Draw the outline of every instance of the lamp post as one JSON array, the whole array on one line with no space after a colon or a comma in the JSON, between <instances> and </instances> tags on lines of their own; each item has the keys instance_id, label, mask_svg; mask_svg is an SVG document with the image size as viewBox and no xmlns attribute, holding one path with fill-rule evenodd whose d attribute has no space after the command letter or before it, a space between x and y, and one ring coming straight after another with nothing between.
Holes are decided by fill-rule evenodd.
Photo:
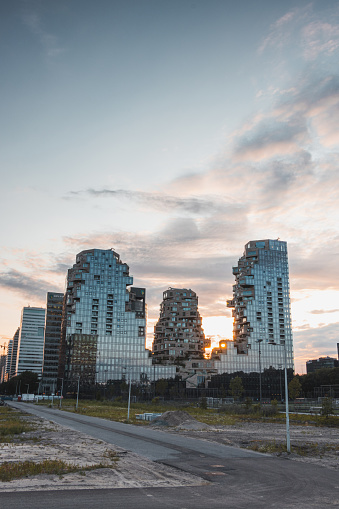
<instances>
[{"instance_id":1,"label":"lamp post","mask_svg":"<svg viewBox=\"0 0 339 509\"><path fill-rule=\"evenodd\" d=\"M288 390L287 369L287 355L286 346L286 342L285 340L283 344L284 348L285 372L285 401L286 423L286 440L287 452L289 453L291 452L290 441L290 436L289 415L289 411L288 394Z\"/></svg>"},{"instance_id":2,"label":"lamp post","mask_svg":"<svg viewBox=\"0 0 339 509\"><path fill-rule=\"evenodd\" d=\"M63 390L64 378L61 378L62 382L61 393L59 403L59 408L61 411L62 406Z\"/></svg>"},{"instance_id":3,"label":"lamp post","mask_svg":"<svg viewBox=\"0 0 339 509\"><path fill-rule=\"evenodd\" d=\"M78 406L79 394L80 378L80 374L78 377L78 381L77 394L76 406L76 410L78 410Z\"/></svg>"},{"instance_id":4,"label":"lamp post","mask_svg":"<svg viewBox=\"0 0 339 509\"><path fill-rule=\"evenodd\" d=\"M263 341L262 339L258 339L257 342L259 345L259 394L260 398L259 399L261 405L262 399L262 388L261 371L261 342Z\"/></svg>"},{"instance_id":5,"label":"lamp post","mask_svg":"<svg viewBox=\"0 0 339 509\"><path fill-rule=\"evenodd\" d=\"M280 390L280 401L282 401L282 387L281 376L282 364L278 364L279 374Z\"/></svg>"},{"instance_id":6,"label":"lamp post","mask_svg":"<svg viewBox=\"0 0 339 509\"><path fill-rule=\"evenodd\" d=\"M286 342L285 340L279 344L278 344L274 342L270 343L273 344L277 346L282 346L284 349L284 366L285 388L285 404L286 424L286 444L287 452L289 453L291 452L290 439L290 435L289 414L288 389L287 370L287 357Z\"/></svg>"}]
</instances>

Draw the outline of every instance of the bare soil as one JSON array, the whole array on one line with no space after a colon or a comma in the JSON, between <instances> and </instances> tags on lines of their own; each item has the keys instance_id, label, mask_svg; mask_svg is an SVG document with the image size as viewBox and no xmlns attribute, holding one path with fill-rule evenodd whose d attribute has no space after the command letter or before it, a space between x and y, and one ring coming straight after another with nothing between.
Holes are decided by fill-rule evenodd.
<instances>
[{"instance_id":1,"label":"bare soil","mask_svg":"<svg viewBox=\"0 0 339 509\"><path fill-rule=\"evenodd\" d=\"M99 468L88 472L70 473L62 476L52 475L41 475L0 483L0 491L27 491L65 489L87 489L141 487L165 487L201 485L207 483L198 477L149 460L135 454L73 430L29 415L24 418L34 424L36 429L20 436L10 443L0 444L0 465L5 462L32 461L40 462L45 459L58 459L83 468L92 465L107 464L106 468ZM275 456L285 456L290 460L314 463L326 468L339 469L339 434L338 429L305 425L291 425L291 443L293 452L289 455L280 449L286 444L286 430L282 424L244 422L233 426L212 427L199 422L185 412L166 412L157 421L153 421L150 426L156 428L162 426L160 430L232 446L261 450ZM112 453L117 455L119 461L111 463Z\"/></svg>"},{"instance_id":2,"label":"bare soil","mask_svg":"<svg viewBox=\"0 0 339 509\"><path fill-rule=\"evenodd\" d=\"M244 421L235 425L213 427L200 423L185 412L180 412L183 414L181 423L177 424L176 412L168 412L152 422L152 426L156 427L160 424L163 431L194 437L231 446L258 450L274 456L287 457L291 460L316 464L333 469L339 469L339 428L319 427L308 424L302 425L290 424L291 455L286 453L286 428L285 424L263 422L257 423ZM166 414L174 414L166 416Z\"/></svg>"}]
</instances>

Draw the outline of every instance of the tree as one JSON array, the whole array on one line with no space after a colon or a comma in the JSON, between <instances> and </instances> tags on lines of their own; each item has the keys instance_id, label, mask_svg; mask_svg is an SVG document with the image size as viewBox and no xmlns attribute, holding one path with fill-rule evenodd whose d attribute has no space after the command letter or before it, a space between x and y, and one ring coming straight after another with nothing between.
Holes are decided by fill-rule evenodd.
<instances>
[{"instance_id":1,"label":"tree","mask_svg":"<svg viewBox=\"0 0 339 509\"><path fill-rule=\"evenodd\" d=\"M295 376L288 385L288 387L289 397L293 400L294 400L300 395L302 387L298 376Z\"/></svg>"},{"instance_id":2,"label":"tree","mask_svg":"<svg viewBox=\"0 0 339 509\"><path fill-rule=\"evenodd\" d=\"M166 379L159 379L156 383L156 393L163 397L167 389L168 385L168 383Z\"/></svg>"},{"instance_id":3,"label":"tree","mask_svg":"<svg viewBox=\"0 0 339 509\"><path fill-rule=\"evenodd\" d=\"M236 400L240 399L244 391L242 380L239 376L238 376L230 380L229 391L230 395Z\"/></svg>"},{"instance_id":4,"label":"tree","mask_svg":"<svg viewBox=\"0 0 339 509\"><path fill-rule=\"evenodd\" d=\"M326 418L330 417L328 416L333 413L333 403L332 398L328 397L327 397L323 399L322 404L321 415L325 416Z\"/></svg>"}]
</instances>

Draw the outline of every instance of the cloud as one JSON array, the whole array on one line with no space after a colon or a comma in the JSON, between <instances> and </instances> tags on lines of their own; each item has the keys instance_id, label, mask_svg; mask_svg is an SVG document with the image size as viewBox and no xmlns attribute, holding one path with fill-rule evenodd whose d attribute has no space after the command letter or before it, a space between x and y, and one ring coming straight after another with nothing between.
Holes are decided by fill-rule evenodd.
<instances>
[{"instance_id":1,"label":"cloud","mask_svg":"<svg viewBox=\"0 0 339 509\"><path fill-rule=\"evenodd\" d=\"M339 312L339 307L338 309L324 310L323 309L317 310L313 310L309 312L312 314L317 314L315 315L321 314L334 313Z\"/></svg>"},{"instance_id":2,"label":"cloud","mask_svg":"<svg viewBox=\"0 0 339 509\"><path fill-rule=\"evenodd\" d=\"M162 212L177 211L198 215L211 215L219 213L227 213L232 207L231 199L220 198L220 196L201 196L197 197L191 196L187 197L171 196L163 193L132 191L121 189L88 189L84 191L72 191L64 198L69 199L74 197L86 195L97 198L126 199L140 204L148 209L162 211Z\"/></svg>"},{"instance_id":3,"label":"cloud","mask_svg":"<svg viewBox=\"0 0 339 509\"><path fill-rule=\"evenodd\" d=\"M294 54L298 54L306 60L312 62L319 58L326 56L331 57L339 47L339 26L335 21L338 16L338 10L335 6L329 11L324 11L314 10L311 3L302 8L298 7L288 12L283 16L271 25L268 33L259 46L258 51L259 54L267 53L269 50L273 50L276 56L276 60L279 60L277 51L282 55L287 48L290 50L293 44Z\"/></svg>"},{"instance_id":4,"label":"cloud","mask_svg":"<svg viewBox=\"0 0 339 509\"><path fill-rule=\"evenodd\" d=\"M302 29L302 34L304 50L304 55L306 59L314 60L321 54L332 55L339 47L339 25L333 25L330 23L317 20L310 23Z\"/></svg>"},{"instance_id":5,"label":"cloud","mask_svg":"<svg viewBox=\"0 0 339 509\"><path fill-rule=\"evenodd\" d=\"M58 38L54 35L46 31L43 27L43 23L40 16L37 13L26 11L22 13L22 19L23 23L27 26L31 33L37 38L44 49L48 57L54 57L59 55L66 50L60 46Z\"/></svg>"},{"instance_id":6,"label":"cloud","mask_svg":"<svg viewBox=\"0 0 339 509\"><path fill-rule=\"evenodd\" d=\"M49 283L43 280L33 277L27 275L18 271L12 269L8 271L0 273L0 287L4 288L4 289L18 292L27 297L32 297L32 296L44 299L46 298L47 291L51 291Z\"/></svg>"},{"instance_id":7,"label":"cloud","mask_svg":"<svg viewBox=\"0 0 339 509\"><path fill-rule=\"evenodd\" d=\"M332 324L317 328L316 328L294 332L293 336L294 340L294 345L295 355L298 361L305 361L326 356L337 357L336 353L338 338L339 322Z\"/></svg>"}]
</instances>

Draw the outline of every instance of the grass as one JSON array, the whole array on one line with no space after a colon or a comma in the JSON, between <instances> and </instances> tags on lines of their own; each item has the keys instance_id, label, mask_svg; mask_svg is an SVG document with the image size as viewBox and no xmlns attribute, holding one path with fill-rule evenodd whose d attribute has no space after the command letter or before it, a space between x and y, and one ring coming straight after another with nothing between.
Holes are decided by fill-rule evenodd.
<instances>
[{"instance_id":1,"label":"grass","mask_svg":"<svg viewBox=\"0 0 339 509\"><path fill-rule=\"evenodd\" d=\"M33 430L35 429L33 425L24 419L25 415L8 407L0 407L0 442L12 442L14 437Z\"/></svg>"},{"instance_id":2,"label":"grass","mask_svg":"<svg viewBox=\"0 0 339 509\"><path fill-rule=\"evenodd\" d=\"M82 467L78 465L69 464L60 460L45 460L41 462L24 461L22 462L5 462L0 465L0 481L4 482L25 477L38 475L42 474L55 475L61 476L70 473L78 472L83 475L88 471L104 468L112 468L118 459L115 453L110 451L106 456L107 460L99 464Z\"/></svg>"},{"instance_id":3,"label":"grass","mask_svg":"<svg viewBox=\"0 0 339 509\"><path fill-rule=\"evenodd\" d=\"M193 404L182 406L168 405L149 403L132 403L130 409L130 417L129 422L138 425L147 425L148 421L137 420L134 415L146 412L162 413L171 410L183 410L187 412L199 421L213 426L234 425L243 421L250 422L285 423L285 415L280 413L271 416L268 407L260 410L259 407L254 409L254 413L250 412L242 405L231 405L218 412L217 409L203 409ZM79 403L77 412L84 415L103 418L114 421L123 422L127 422L127 402L113 402L106 400L101 401L91 400L79 400ZM334 416L326 417L318 415L306 415L295 413L290 413L290 423L296 425L307 425L333 427L339 427L339 416ZM75 404L74 400L63 400L62 409L71 412L75 412ZM46 402L39 402L39 404L46 404Z\"/></svg>"},{"instance_id":4,"label":"grass","mask_svg":"<svg viewBox=\"0 0 339 509\"><path fill-rule=\"evenodd\" d=\"M335 452L339 451L339 446L334 445L320 445L317 443L303 443L305 444L291 446L291 452L299 455L300 456L304 456L321 457L326 454L327 451ZM248 448L255 451L263 453L280 453L287 452L286 443L277 443L276 441L270 442L259 441L252 442Z\"/></svg>"},{"instance_id":5,"label":"grass","mask_svg":"<svg viewBox=\"0 0 339 509\"><path fill-rule=\"evenodd\" d=\"M147 403L132 403L130 409L130 417L129 422L140 426L149 424L148 421L137 420L135 415L140 414L145 412L160 413L171 410L183 410L187 412L199 421L212 425L234 425L239 419L233 416L217 413L212 409L202 409L193 405L181 406L175 406ZM77 413L89 416L104 418L109 420L127 423L127 403L120 402L116 403L109 401L83 400L79 400ZM66 411L75 412L75 407L74 400L63 400L62 409Z\"/></svg>"}]
</instances>

